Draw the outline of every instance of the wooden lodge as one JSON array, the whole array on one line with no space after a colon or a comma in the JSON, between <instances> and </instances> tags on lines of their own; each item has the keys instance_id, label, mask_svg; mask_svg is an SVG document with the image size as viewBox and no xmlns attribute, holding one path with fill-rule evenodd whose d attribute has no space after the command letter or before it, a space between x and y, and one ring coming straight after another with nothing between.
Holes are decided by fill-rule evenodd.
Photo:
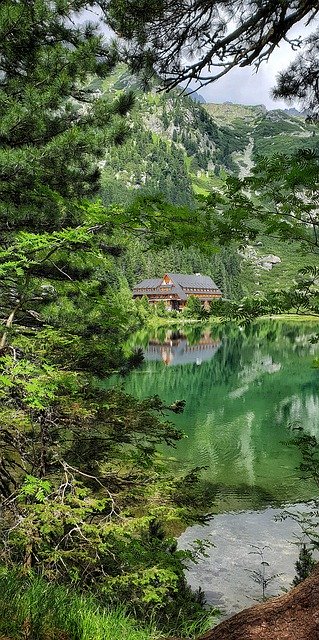
<instances>
[{"instance_id":1,"label":"wooden lodge","mask_svg":"<svg viewBox=\"0 0 319 640\"><path fill-rule=\"evenodd\" d=\"M222 297L222 293L217 286L209 276L204 276L198 273L193 275L185 274L166 273L163 278L146 279L136 285L133 290L133 298L147 297L150 303L164 302L168 310L181 310L186 304L189 297L194 296L202 301L206 307L211 301Z\"/></svg>"}]
</instances>

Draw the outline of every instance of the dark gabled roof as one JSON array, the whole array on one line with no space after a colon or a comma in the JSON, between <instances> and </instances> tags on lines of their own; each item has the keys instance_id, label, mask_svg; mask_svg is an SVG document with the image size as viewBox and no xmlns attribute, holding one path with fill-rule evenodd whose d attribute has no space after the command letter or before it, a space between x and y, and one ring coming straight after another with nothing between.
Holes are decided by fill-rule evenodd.
<instances>
[{"instance_id":1,"label":"dark gabled roof","mask_svg":"<svg viewBox=\"0 0 319 640\"><path fill-rule=\"evenodd\" d=\"M146 279L140 282L136 285L135 284L134 289L145 288L155 288L159 286L162 283L163 279L164 278L155 278L151 279Z\"/></svg>"},{"instance_id":2,"label":"dark gabled roof","mask_svg":"<svg viewBox=\"0 0 319 640\"><path fill-rule=\"evenodd\" d=\"M214 282L211 277L198 274L188 274L170 273L166 273L171 279L174 283L179 284L182 288L186 289L191 288L196 288L201 289L203 288L218 289L217 285Z\"/></svg>"},{"instance_id":3,"label":"dark gabled roof","mask_svg":"<svg viewBox=\"0 0 319 640\"><path fill-rule=\"evenodd\" d=\"M156 293L156 290L162 285L165 275L169 277L173 284L164 286L170 286L170 294L178 294L179 298L183 300L188 299L185 291L190 290L189 294L191 294L192 290L199 290L208 289L213 290L221 294L219 289L212 279L208 276L204 276L200 274L176 274L167 272L162 278L145 279L136 285L133 290L135 294L139 294L139 292L143 290L149 294Z\"/></svg>"},{"instance_id":4,"label":"dark gabled roof","mask_svg":"<svg viewBox=\"0 0 319 640\"><path fill-rule=\"evenodd\" d=\"M170 290L171 293L177 293L179 296L181 300L187 300L187 297L183 290L183 289L176 281L172 281L175 283L172 286L172 288Z\"/></svg>"}]
</instances>

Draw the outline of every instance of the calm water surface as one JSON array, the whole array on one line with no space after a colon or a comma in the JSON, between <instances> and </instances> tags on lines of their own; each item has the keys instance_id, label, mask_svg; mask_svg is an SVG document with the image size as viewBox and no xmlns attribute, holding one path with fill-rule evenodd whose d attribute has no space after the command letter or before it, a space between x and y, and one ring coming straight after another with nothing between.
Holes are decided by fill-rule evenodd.
<instances>
[{"instance_id":1,"label":"calm water surface","mask_svg":"<svg viewBox=\"0 0 319 640\"><path fill-rule=\"evenodd\" d=\"M319 353L318 345L312 345L310 339L319 329L315 323L286 323L274 320L259 322L244 329L229 325L220 325L210 328L194 326L173 331L161 328L154 335L139 333L132 338L133 345L143 347L145 358L142 368L131 373L124 381L125 390L140 398L157 393L169 403L179 399L187 400L184 414L172 416L172 421L185 432L186 436L174 449L165 450L167 454L176 458L184 467L205 466L202 473L209 497L207 508L215 512L246 509L258 509L264 506L307 500L317 494L316 487L309 481L301 480L298 468L300 457L298 450L286 443L303 427L307 433L319 436L319 369L313 368L313 360Z\"/></svg>"}]
</instances>

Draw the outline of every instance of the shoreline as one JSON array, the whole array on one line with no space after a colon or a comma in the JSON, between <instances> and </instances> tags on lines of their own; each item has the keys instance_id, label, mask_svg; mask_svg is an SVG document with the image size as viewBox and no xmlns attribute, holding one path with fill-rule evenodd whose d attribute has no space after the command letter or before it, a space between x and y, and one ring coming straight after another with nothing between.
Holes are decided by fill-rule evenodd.
<instances>
[{"instance_id":1,"label":"shoreline","mask_svg":"<svg viewBox=\"0 0 319 640\"><path fill-rule=\"evenodd\" d=\"M162 326L171 326L204 325L216 325L232 323L237 324L239 327L241 323L235 320L225 320L220 317L214 317L202 319L190 318L162 318L158 317L143 325L146 328L156 328ZM319 315L278 314L273 314L269 315L264 315L254 319L251 323L258 322L265 320L271 320L291 322L301 322L299 323L307 322L319 325Z\"/></svg>"}]
</instances>

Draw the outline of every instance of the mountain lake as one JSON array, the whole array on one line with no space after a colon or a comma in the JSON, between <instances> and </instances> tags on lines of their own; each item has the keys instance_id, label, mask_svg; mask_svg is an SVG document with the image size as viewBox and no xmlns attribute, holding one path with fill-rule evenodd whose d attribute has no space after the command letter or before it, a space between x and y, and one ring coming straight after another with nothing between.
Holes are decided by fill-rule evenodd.
<instances>
[{"instance_id":1,"label":"mountain lake","mask_svg":"<svg viewBox=\"0 0 319 640\"><path fill-rule=\"evenodd\" d=\"M144 348L144 364L121 380L113 378L112 383L121 384L127 392L139 398L157 394L169 404L179 400L187 401L183 414L173 414L169 417L185 434L185 438L177 443L176 448L163 450L167 457L176 459L183 468L203 467L201 474L203 485L208 496L207 511L215 515L206 525L189 527L180 537L179 543L182 548L190 547L196 539L204 539L215 545L208 548L207 555L195 565L190 565L188 575L190 585L204 589L208 602L219 607L224 615L229 615L261 599L261 571L267 571L269 590L266 595L276 594L289 587L294 575L294 564L298 555L297 541L302 538L300 529L292 517L277 521L285 506L292 505L292 510L308 509L303 503L317 496L319 488L310 480L302 479L299 469L301 458L298 448L288 443L303 429L305 433L319 437L319 370L314 367L314 359L319 356L319 345L311 342L319 327L317 323L271 319L258 321L243 328L233 324L189 325L171 328L161 327L153 332L142 331L132 337L131 345Z\"/></svg>"}]
</instances>

